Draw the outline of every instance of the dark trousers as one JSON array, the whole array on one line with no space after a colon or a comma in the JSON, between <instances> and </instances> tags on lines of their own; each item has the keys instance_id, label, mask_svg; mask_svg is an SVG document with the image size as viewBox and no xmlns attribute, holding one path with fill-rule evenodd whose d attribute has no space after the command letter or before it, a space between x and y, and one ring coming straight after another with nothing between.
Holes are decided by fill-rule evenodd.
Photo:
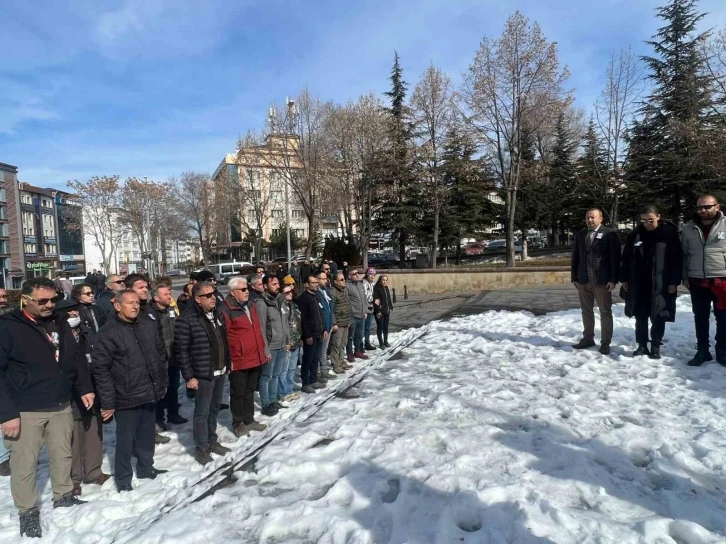
<instances>
[{"instance_id":1,"label":"dark trousers","mask_svg":"<svg viewBox=\"0 0 726 544\"><path fill-rule=\"evenodd\" d=\"M380 346L388 342L388 336L389 322L390 314L381 314L380 318L376 317L376 324L378 341Z\"/></svg>"},{"instance_id":2,"label":"dark trousers","mask_svg":"<svg viewBox=\"0 0 726 544\"><path fill-rule=\"evenodd\" d=\"M75 485L85 480L94 480L102 474L103 446L103 428L100 408L94 406L91 411L83 410L80 418L74 420L72 443L72 451L73 457L71 471L71 477Z\"/></svg>"},{"instance_id":3,"label":"dark trousers","mask_svg":"<svg viewBox=\"0 0 726 544\"><path fill-rule=\"evenodd\" d=\"M225 375L217 376L212 379L198 379L198 389L196 390L195 405L195 410L193 420L193 432L195 445L198 450L206 450L211 443L217 442L217 436L216 432L217 420L224 389Z\"/></svg>"},{"instance_id":4,"label":"dark trousers","mask_svg":"<svg viewBox=\"0 0 726 544\"><path fill-rule=\"evenodd\" d=\"M364 326L364 338L365 346L370 346L370 336L372 325L374 318L374 313L368 313L365 319Z\"/></svg>"},{"instance_id":5,"label":"dark trousers","mask_svg":"<svg viewBox=\"0 0 726 544\"><path fill-rule=\"evenodd\" d=\"M316 356L319 349L320 338L313 338L312 344L310 345L306 342L303 343L303 356L301 368L301 374L302 386L312 385L312 384L317 382L317 361Z\"/></svg>"},{"instance_id":6,"label":"dark trousers","mask_svg":"<svg viewBox=\"0 0 726 544\"><path fill-rule=\"evenodd\" d=\"M118 486L131 484L133 473L131 461L132 455L137 457L137 475L142 475L152 473L155 442L155 425L156 403L147 403L136 407L115 411L116 429L115 481Z\"/></svg>"},{"instance_id":7,"label":"dark trousers","mask_svg":"<svg viewBox=\"0 0 726 544\"><path fill-rule=\"evenodd\" d=\"M648 343L648 328L649 316L636 316L635 332L637 345L644 345ZM652 325L650 333L650 337L653 345L661 345L664 334L666 321L660 317L656 317L651 319Z\"/></svg>"},{"instance_id":8,"label":"dark trousers","mask_svg":"<svg viewBox=\"0 0 726 544\"><path fill-rule=\"evenodd\" d=\"M700 286L702 280L689 278L689 288L694 316L697 342L699 348L708 348L710 345L710 318L712 306L716 321L717 326L716 337L716 351L726 351L726 310L716 309L717 298L710 288Z\"/></svg>"},{"instance_id":9,"label":"dark trousers","mask_svg":"<svg viewBox=\"0 0 726 544\"><path fill-rule=\"evenodd\" d=\"M347 348L346 352L348 356L358 352L364 352L364 347L363 342L365 318L360 318L352 317L349 329Z\"/></svg>"},{"instance_id":10,"label":"dark trousers","mask_svg":"<svg viewBox=\"0 0 726 544\"><path fill-rule=\"evenodd\" d=\"M179 407L178 392L181 378L179 368L175 366L170 366L168 369L168 386L165 397L157 404L157 420L164 421L166 412L166 416L179 416Z\"/></svg>"},{"instance_id":11,"label":"dark trousers","mask_svg":"<svg viewBox=\"0 0 726 544\"><path fill-rule=\"evenodd\" d=\"M246 425L254 422L254 393L257 387L260 371L260 366L250 369L234 371L229 374L230 390L230 409L232 413L234 424L242 423Z\"/></svg>"}]
</instances>

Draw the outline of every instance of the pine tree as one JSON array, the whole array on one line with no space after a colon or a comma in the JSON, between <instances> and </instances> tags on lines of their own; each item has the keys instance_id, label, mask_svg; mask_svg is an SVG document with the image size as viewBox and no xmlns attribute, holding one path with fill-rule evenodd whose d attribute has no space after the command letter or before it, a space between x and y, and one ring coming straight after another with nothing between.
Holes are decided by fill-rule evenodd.
<instances>
[{"instance_id":1,"label":"pine tree","mask_svg":"<svg viewBox=\"0 0 726 544\"><path fill-rule=\"evenodd\" d=\"M608 185L605 178L609 173L605 149L601 140L598 135L594 119L591 118L582 141L582 153L576 162L576 170L578 190L577 195L573 200L571 218L567 227L574 230L581 226L587 209L592 208L609 209L609 202Z\"/></svg>"},{"instance_id":2,"label":"pine tree","mask_svg":"<svg viewBox=\"0 0 726 544\"><path fill-rule=\"evenodd\" d=\"M675 218L694 205L699 192L704 190L714 181L713 174L703 159L710 144L706 135L708 126L707 113L713 102L712 90L704 71L703 45L709 33L696 34L696 27L705 15L696 11L697 0L671 0L667 5L657 10L657 17L667 22L648 43L653 47L655 56L643 58L650 71L648 78L653 82L653 90L642 109L643 117L633 128L630 138L631 151L626 174L626 182L645 191L640 198L642 204L644 197L661 202ZM627 192L633 196L634 191L632 187Z\"/></svg>"},{"instance_id":3,"label":"pine tree","mask_svg":"<svg viewBox=\"0 0 726 544\"><path fill-rule=\"evenodd\" d=\"M570 230L578 215L577 202L578 198L577 183L577 174L574 159L576 145L571 134L563 111L559 114L556 127L556 140L552 152L553 158L549 178L549 185L546 194L548 207L547 214L552 234L554 245L559 245L560 232L566 229Z\"/></svg>"},{"instance_id":4,"label":"pine tree","mask_svg":"<svg viewBox=\"0 0 726 544\"><path fill-rule=\"evenodd\" d=\"M375 221L378 232L388 232L397 241L401 262L405 262L406 245L409 239L416 231L422 212L417 195L417 191L413 157L413 126L410 120L410 113L405 101L407 85L404 79L399 57L396 51L393 67L390 78L392 86L385 94L391 101L391 106L386 110L388 114L388 130L389 148L381 160L381 168L376 177L377 194L375 201L377 211Z\"/></svg>"}]
</instances>

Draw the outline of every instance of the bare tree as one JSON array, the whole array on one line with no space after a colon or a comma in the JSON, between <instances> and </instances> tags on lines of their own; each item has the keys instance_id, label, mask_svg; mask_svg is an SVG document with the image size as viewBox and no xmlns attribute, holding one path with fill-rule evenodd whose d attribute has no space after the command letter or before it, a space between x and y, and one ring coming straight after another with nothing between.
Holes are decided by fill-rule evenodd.
<instances>
[{"instance_id":1,"label":"bare tree","mask_svg":"<svg viewBox=\"0 0 726 544\"><path fill-rule=\"evenodd\" d=\"M595 104L595 114L605 150L605 172L597 172L600 180L599 197L612 225L617 228L618 219L619 193L622 186L622 168L627 158L627 148L625 140L626 131L636 112L638 102L644 90L643 79L644 68L630 48L611 53L606 74L606 83L599 99Z\"/></svg>"},{"instance_id":2,"label":"bare tree","mask_svg":"<svg viewBox=\"0 0 726 544\"><path fill-rule=\"evenodd\" d=\"M179 207L179 213L186 221L190 232L192 232L200 247L205 265L209 265L212 251L212 247L215 242L215 221L217 217L215 195L215 188L208 174L196 172L183 172L179 179L170 179L174 201Z\"/></svg>"},{"instance_id":3,"label":"bare tree","mask_svg":"<svg viewBox=\"0 0 726 544\"><path fill-rule=\"evenodd\" d=\"M517 197L522 171L522 154L525 143L523 136L525 129L536 131L542 121L536 113L566 100L566 95L562 87L569 76L567 68L560 69L556 43L547 41L537 23L532 23L519 11L507 20L503 34L498 40L484 39L465 79L462 95L467 109L466 117L482 142L493 153L492 166L498 177L505 194L507 255L506 262L508 267L514 266L515 249L514 236Z\"/></svg>"},{"instance_id":4,"label":"bare tree","mask_svg":"<svg viewBox=\"0 0 726 544\"><path fill-rule=\"evenodd\" d=\"M68 198L82 206L83 222L84 230L90 233L101 252L103 266L105 273L116 272L116 262L112 263L112 259L121 241L123 230L118 220L120 202L119 197L119 176L94 176L86 182L70 181L66 184L75 194Z\"/></svg>"},{"instance_id":5,"label":"bare tree","mask_svg":"<svg viewBox=\"0 0 726 544\"><path fill-rule=\"evenodd\" d=\"M424 170L424 180L426 200L432 204L434 217L433 247L430 256L430 266L435 269L439 242L440 222L440 213L446 199L446 189L441 180L442 156L444 152L444 142L454 120L454 111L452 101L451 79L438 68L430 65L418 83L412 95L411 108L418 135L418 144L417 154Z\"/></svg>"}]
</instances>

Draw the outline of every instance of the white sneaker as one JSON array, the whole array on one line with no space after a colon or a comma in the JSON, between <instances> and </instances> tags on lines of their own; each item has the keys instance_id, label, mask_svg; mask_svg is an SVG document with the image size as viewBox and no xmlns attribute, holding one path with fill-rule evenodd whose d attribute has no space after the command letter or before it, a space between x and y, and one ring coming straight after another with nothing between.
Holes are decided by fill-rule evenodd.
<instances>
[{"instance_id":1,"label":"white sneaker","mask_svg":"<svg viewBox=\"0 0 726 544\"><path fill-rule=\"evenodd\" d=\"M298 393L291 393L283 398L283 401L286 402L291 402L300 398L300 394Z\"/></svg>"}]
</instances>

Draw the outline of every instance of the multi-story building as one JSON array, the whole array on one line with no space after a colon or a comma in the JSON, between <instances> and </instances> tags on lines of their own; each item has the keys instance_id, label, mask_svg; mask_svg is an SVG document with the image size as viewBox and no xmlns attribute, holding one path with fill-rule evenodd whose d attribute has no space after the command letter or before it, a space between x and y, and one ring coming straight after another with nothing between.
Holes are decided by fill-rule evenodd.
<instances>
[{"instance_id":1,"label":"multi-story building","mask_svg":"<svg viewBox=\"0 0 726 544\"><path fill-rule=\"evenodd\" d=\"M58 242L58 254L61 270L73 276L81 276L86 274L82 214L82 207L72 199L70 194L58 190L55 195Z\"/></svg>"},{"instance_id":2,"label":"multi-story building","mask_svg":"<svg viewBox=\"0 0 726 544\"><path fill-rule=\"evenodd\" d=\"M14 186L17 182L18 167L3 163L0 163L0 268L2 272L0 275L0 282L4 288L8 288L13 285L12 274L22 279L23 271L21 262L18 260L13 261L11 251L11 244L8 214L7 192L6 186ZM18 255L20 247L16 247L16 255Z\"/></svg>"}]
</instances>

